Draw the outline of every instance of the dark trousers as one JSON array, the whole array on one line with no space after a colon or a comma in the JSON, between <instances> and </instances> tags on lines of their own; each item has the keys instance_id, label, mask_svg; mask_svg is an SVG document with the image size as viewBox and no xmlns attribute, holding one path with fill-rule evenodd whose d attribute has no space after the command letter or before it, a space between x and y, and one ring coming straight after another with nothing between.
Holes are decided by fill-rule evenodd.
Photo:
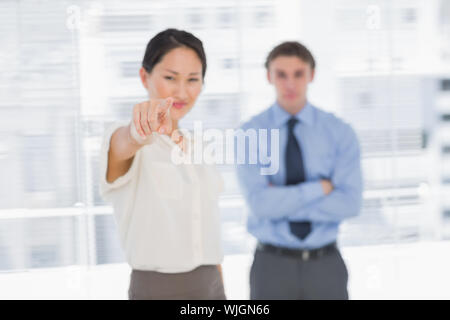
<instances>
[{"instance_id":1,"label":"dark trousers","mask_svg":"<svg viewBox=\"0 0 450 320\"><path fill-rule=\"evenodd\" d=\"M322 256L312 258L305 260L300 257L288 256L277 253L268 252L257 249L255 252L254 259L250 273L250 300L283 299L311 299L320 300L324 299L343 300L348 300L347 282L348 284L348 271L338 248L334 248Z\"/></svg>"}]
</instances>

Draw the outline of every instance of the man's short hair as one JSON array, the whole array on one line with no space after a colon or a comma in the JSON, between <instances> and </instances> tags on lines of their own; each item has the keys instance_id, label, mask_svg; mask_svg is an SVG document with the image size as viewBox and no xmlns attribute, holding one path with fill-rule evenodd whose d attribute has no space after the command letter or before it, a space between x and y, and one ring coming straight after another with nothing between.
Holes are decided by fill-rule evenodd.
<instances>
[{"instance_id":1,"label":"man's short hair","mask_svg":"<svg viewBox=\"0 0 450 320\"><path fill-rule=\"evenodd\" d=\"M311 53L305 46L300 43L296 41L287 41L289 42L284 42L280 44L273 48L267 57L265 64L266 69L269 69L269 65L271 61L280 56L295 56L299 58L310 65L314 71L316 65L315 60Z\"/></svg>"}]
</instances>

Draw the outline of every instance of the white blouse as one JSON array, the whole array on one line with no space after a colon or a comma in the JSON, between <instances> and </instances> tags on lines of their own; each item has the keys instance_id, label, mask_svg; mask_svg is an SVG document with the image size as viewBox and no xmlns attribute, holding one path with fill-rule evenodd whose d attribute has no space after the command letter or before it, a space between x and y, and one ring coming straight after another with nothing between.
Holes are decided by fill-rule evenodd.
<instances>
[{"instance_id":1,"label":"white blouse","mask_svg":"<svg viewBox=\"0 0 450 320\"><path fill-rule=\"evenodd\" d=\"M187 272L201 265L209 265L220 264L223 259L220 231L220 214L218 206L219 194L224 190L224 180L214 165L202 164L175 164L171 162L171 148L178 147L169 136L153 133L153 142L138 150L127 173L109 184L106 180L108 154L111 136L118 127L127 125L129 123L114 123L105 132L101 150L100 179L100 193L104 200L112 203L116 222L119 231L122 248L125 252L127 261L132 268L138 270L149 270L168 273Z\"/></svg>"}]
</instances>

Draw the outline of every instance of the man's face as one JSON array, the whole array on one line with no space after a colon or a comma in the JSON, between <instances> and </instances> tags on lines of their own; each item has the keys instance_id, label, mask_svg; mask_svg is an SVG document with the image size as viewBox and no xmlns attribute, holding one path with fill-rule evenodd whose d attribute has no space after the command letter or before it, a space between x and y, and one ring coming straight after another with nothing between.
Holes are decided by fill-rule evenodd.
<instances>
[{"instance_id":1,"label":"man's face","mask_svg":"<svg viewBox=\"0 0 450 320\"><path fill-rule=\"evenodd\" d=\"M280 105L289 112L294 113L299 111L306 101L307 87L314 77L314 70L312 70L310 64L295 56L278 56L270 62L267 74L268 80L275 87L277 95L277 100Z\"/></svg>"}]
</instances>

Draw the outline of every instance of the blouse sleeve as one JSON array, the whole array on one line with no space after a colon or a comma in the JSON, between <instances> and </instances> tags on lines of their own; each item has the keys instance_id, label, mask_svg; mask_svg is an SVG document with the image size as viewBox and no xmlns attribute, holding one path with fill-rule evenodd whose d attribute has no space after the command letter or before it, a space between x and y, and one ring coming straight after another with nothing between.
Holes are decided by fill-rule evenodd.
<instances>
[{"instance_id":1,"label":"blouse sleeve","mask_svg":"<svg viewBox=\"0 0 450 320\"><path fill-rule=\"evenodd\" d=\"M120 127L128 125L128 122L116 122L109 126L105 131L101 147L100 162L100 182L99 191L101 196L104 200L108 202L112 202L116 190L122 189L122 187L126 185L136 176L140 162L141 154L141 149L137 151L132 162L131 166L127 172L123 175L118 178L111 183L106 180L108 161L108 155L110 146L110 142L112 134Z\"/></svg>"}]
</instances>

